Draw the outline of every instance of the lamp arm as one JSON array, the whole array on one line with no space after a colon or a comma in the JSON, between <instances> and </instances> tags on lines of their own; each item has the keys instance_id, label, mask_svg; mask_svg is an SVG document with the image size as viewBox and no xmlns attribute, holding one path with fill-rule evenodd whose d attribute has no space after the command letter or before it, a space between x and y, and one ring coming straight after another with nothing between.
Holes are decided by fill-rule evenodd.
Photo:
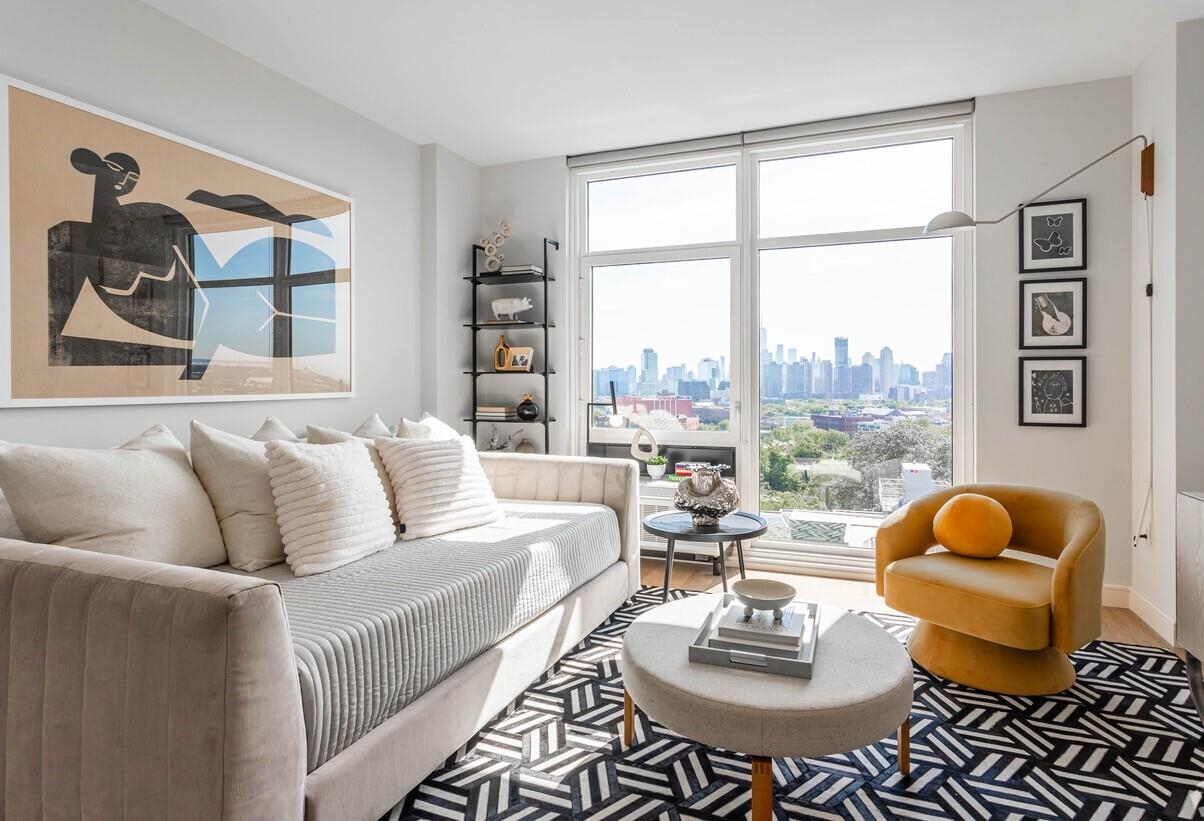
<instances>
[{"instance_id":1,"label":"lamp arm","mask_svg":"<svg viewBox=\"0 0 1204 821\"><path fill-rule=\"evenodd\" d=\"M1052 191L1135 142L1141 140L1143 149L1149 144L1148 138L1144 135L1139 134L1111 150L1032 197L1004 215L996 219L990 220L976 220L975 224L997 224L1008 218Z\"/></svg>"}]
</instances>

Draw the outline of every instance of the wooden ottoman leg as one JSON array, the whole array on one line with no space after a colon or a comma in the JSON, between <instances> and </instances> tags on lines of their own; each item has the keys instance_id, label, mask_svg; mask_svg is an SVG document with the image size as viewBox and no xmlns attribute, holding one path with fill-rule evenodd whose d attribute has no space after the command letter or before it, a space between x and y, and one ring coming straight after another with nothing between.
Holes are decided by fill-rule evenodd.
<instances>
[{"instance_id":1,"label":"wooden ottoman leg","mask_svg":"<svg viewBox=\"0 0 1204 821\"><path fill-rule=\"evenodd\" d=\"M632 699L624 687L624 744L627 748L632 746L634 737L634 707Z\"/></svg>"},{"instance_id":2,"label":"wooden ottoman leg","mask_svg":"<svg viewBox=\"0 0 1204 821\"><path fill-rule=\"evenodd\" d=\"M752 756L752 808L751 817L752 821L768 821L773 817L772 770L772 759L767 757Z\"/></svg>"},{"instance_id":3,"label":"wooden ottoman leg","mask_svg":"<svg viewBox=\"0 0 1204 821\"><path fill-rule=\"evenodd\" d=\"M897 755L898 769L901 775L906 776L910 776L910 718L908 717L903 723L898 731L897 738Z\"/></svg>"}]
</instances>

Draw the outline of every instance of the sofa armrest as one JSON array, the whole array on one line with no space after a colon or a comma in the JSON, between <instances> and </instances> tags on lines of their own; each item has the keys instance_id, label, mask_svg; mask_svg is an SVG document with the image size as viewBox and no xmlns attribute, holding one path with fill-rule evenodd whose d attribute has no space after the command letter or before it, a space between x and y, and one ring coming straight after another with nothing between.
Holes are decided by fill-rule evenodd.
<instances>
[{"instance_id":1,"label":"sofa armrest","mask_svg":"<svg viewBox=\"0 0 1204 821\"><path fill-rule=\"evenodd\" d=\"M281 594L275 585L258 579L194 568L178 567L62 547L0 539L0 770L5 788L0 797L0 818L76 817L83 806L95 818L171 818L182 812L189 817L223 819L302 818L306 749L298 680Z\"/></svg>"},{"instance_id":2,"label":"sofa armrest","mask_svg":"<svg viewBox=\"0 0 1204 821\"><path fill-rule=\"evenodd\" d=\"M1105 564L1105 524L1098 506L1087 500L1081 500L1067 512L1063 528L1063 536L1066 546L1055 563L1051 593L1052 615L1052 646L1060 652L1069 654L1100 636L1102 628L1102 593Z\"/></svg>"},{"instance_id":3,"label":"sofa armrest","mask_svg":"<svg viewBox=\"0 0 1204 821\"><path fill-rule=\"evenodd\" d=\"M479 457L496 495L501 498L521 500L582 502L606 505L614 510L618 519L621 559L627 562L629 573L629 593L637 592L640 582L640 536L638 467L634 461L625 459L482 452Z\"/></svg>"}]
</instances>

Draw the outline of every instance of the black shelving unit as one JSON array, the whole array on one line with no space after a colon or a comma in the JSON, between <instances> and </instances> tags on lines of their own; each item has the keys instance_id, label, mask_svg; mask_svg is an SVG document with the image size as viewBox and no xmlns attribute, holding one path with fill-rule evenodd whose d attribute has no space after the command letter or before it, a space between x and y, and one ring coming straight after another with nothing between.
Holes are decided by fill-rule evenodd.
<instances>
[{"instance_id":1,"label":"black shelving unit","mask_svg":"<svg viewBox=\"0 0 1204 821\"><path fill-rule=\"evenodd\" d=\"M473 361L471 369L462 372L470 377L472 384L472 396L471 415L463 420L471 423L473 440L477 442L478 426L482 423L496 423L500 420L478 418L477 413L479 391L478 380L484 377L541 375L543 382L543 392L540 398L541 418L530 422L506 420L503 424L541 425L544 430L544 453L550 453L550 425L557 420L549 415L549 377L555 373L549 362L550 341L549 332L556 325L549 320L549 283L556 281L549 268L549 248L559 250L559 242L545 237L543 241L543 274L502 274L480 271L478 265L485 248L477 243L472 246L471 275L463 278L472 283L472 321L463 325L472 332ZM483 370L479 361L480 355L479 332L496 330L541 331L543 345L541 354L538 358L543 368L529 372L515 372ZM479 313L480 287L533 283L542 285L542 319L537 321L482 321Z\"/></svg>"}]
</instances>

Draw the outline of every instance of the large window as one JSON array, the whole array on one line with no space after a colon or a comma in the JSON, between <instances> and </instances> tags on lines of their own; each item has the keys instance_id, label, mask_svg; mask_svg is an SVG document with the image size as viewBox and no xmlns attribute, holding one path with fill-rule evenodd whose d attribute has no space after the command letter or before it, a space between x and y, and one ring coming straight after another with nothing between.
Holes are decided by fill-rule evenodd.
<instances>
[{"instance_id":1,"label":"large window","mask_svg":"<svg viewBox=\"0 0 1204 821\"><path fill-rule=\"evenodd\" d=\"M962 238L923 235L921 226L936 213L965 206L965 121L743 149L664 164L587 168L575 173L579 242L582 401L606 402L614 384L621 419L602 408L589 417L591 441L629 442L634 426L649 426L664 443L734 446L744 508L755 508L771 522L761 550L867 558L880 518L910 499L971 476L969 416L963 404L968 371L956 351L968 341L970 317Z\"/></svg>"}]
</instances>

